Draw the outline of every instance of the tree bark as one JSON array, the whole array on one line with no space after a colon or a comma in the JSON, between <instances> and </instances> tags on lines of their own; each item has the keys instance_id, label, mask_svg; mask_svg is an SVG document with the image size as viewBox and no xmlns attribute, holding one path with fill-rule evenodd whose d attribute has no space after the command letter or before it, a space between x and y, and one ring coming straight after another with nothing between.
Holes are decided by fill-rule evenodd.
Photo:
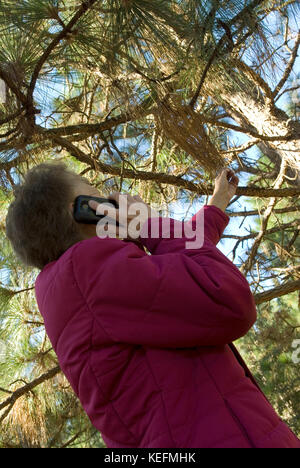
<instances>
[{"instance_id":1,"label":"tree bark","mask_svg":"<svg viewBox=\"0 0 300 468\"><path fill-rule=\"evenodd\" d=\"M232 83L224 76L220 75L218 78L211 76L206 80L205 90L218 105L222 106L231 117L242 126L261 134L272 137L277 136L289 136L289 140L279 141L262 141L257 143L258 148L274 163L276 168L279 170L282 158L285 158L288 163L287 176L286 181L291 185L296 186L300 186L300 122L292 121L285 112L277 107L272 100L263 95L257 84L246 77L241 78L239 74L233 70L227 70L232 79Z\"/></svg>"}]
</instances>

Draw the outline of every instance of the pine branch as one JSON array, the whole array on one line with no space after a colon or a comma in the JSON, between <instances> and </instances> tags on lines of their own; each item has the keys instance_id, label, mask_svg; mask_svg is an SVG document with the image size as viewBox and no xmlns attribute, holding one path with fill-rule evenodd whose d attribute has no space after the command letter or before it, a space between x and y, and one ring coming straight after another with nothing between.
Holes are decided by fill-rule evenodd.
<instances>
[{"instance_id":1,"label":"pine branch","mask_svg":"<svg viewBox=\"0 0 300 468\"><path fill-rule=\"evenodd\" d=\"M144 100L140 105L131 108L129 112L121 113L119 116L108 119L108 115L102 122L91 124L87 124L69 125L69 126L46 129L38 125L34 126L33 130L40 133L42 132L46 135L70 136L77 140L79 140L78 136L82 135L82 139L98 134L124 123L148 116L150 114L155 113L156 107L149 109L144 108L145 102ZM26 145L36 142L33 135L27 135L25 143L24 138L19 138L18 140L14 137L9 140L0 143L0 151L5 151L23 149ZM15 167L16 161L22 158L22 156L4 163L0 163L0 170L6 170Z\"/></svg>"},{"instance_id":2,"label":"pine branch","mask_svg":"<svg viewBox=\"0 0 300 468\"><path fill-rule=\"evenodd\" d=\"M74 436L61 446L59 447L62 448L66 448L72 444L80 435L84 433L84 430L82 430L80 431L74 435Z\"/></svg>"},{"instance_id":3,"label":"pine branch","mask_svg":"<svg viewBox=\"0 0 300 468\"><path fill-rule=\"evenodd\" d=\"M194 108L196 103L199 96L204 82L210 67L211 67L215 59L218 55L219 54L219 50L225 41L227 36L226 37L226 32L220 39L217 44L206 65L202 74L200 81L194 94L192 98L189 103L189 105L193 110Z\"/></svg>"},{"instance_id":4,"label":"pine branch","mask_svg":"<svg viewBox=\"0 0 300 468\"><path fill-rule=\"evenodd\" d=\"M78 160L86 164L91 167L91 169L104 173L119 176L123 175L124 178L149 181L153 181L159 183L163 183L179 187L201 195L209 195L213 193L213 186L204 184L196 184L181 177L162 173L134 170L110 165L94 159L86 154L65 138L55 136L57 137L52 137L52 141L57 145L62 147ZM300 195L300 187L278 189L254 187L238 187L236 192L238 196L268 197L286 197Z\"/></svg>"},{"instance_id":5,"label":"pine branch","mask_svg":"<svg viewBox=\"0 0 300 468\"><path fill-rule=\"evenodd\" d=\"M80 134L86 138L86 137L101 133L112 128L127 122L142 118L154 113L156 109L144 109L142 103L139 107L133 108L131 112L127 112L123 113L118 116L103 120L102 122L90 124L86 124L70 125L69 126L46 129L40 126L36 126L38 130L44 132L45 135L62 136L74 136Z\"/></svg>"},{"instance_id":6,"label":"pine branch","mask_svg":"<svg viewBox=\"0 0 300 468\"><path fill-rule=\"evenodd\" d=\"M161 183L165 183L187 189L199 193L206 194L213 191L213 187L207 189L205 185L197 185L192 182L183 179L179 176L175 176L163 173L155 173L144 171L128 169L110 165L97 160L87 155L66 139L57 136L52 138L52 141L66 149L69 153L81 162L89 165L93 169L100 172L117 176L122 176L131 179L154 181Z\"/></svg>"},{"instance_id":7,"label":"pine branch","mask_svg":"<svg viewBox=\"0 0 300 468\"><path fill-rule=\"evenodd\" d=\"M46 137L59 136L69 136L74 138L82 134L82 139L101 133L118 125L144 117L151 114L155 115L157 111L157 107L145 110L141 104L129 113L124 113L117 117L112 118L96 124L81 124L55 128L47 129L35 124L34 129L43 133ZM258 140L249 142L242 146L242 147L226 151L226 153L236 152L245 150L261 141L290 141L295 136L289 132L285 135L273 136L268 136L262 135L250 129L236 125L230 124L226 122L222 122L217 119L202 115L197 114L203 124L209 123L219 127L225 128L246 134ZM11 149L22 149L25 145L33 142L33 136L28 135L25 142L24 137L17 140L14 137L0 144L0 151L7 151ZM13 167L13 161L0 164L0 169L7 169Z\"/></svg>"},{"instance_id":8,"label":"pine branch","mask_svg":"<svg viewBox=\"0 0 300 468\"><path fill-rule=\"evenodd\" d=\"M267 229L267 226L269 219L278 200L274 197L272 197L269 202L267 207L262 217L261 224L261 228L254 241L247 259L244 263L241 268L241 273L246 274L251 269L256 255L259 247L262 241L264 236ZM287 160L283 157L281 164L280 170L278 175L274 183L274 189L279 190L281 186L284 182L284 177L286 172L287 166Z\"/></svg>"},{"instance_id":9,"label":"pine branch","mask_svg":"<svg viewBox=\"0 0 300 468\"><path fill-rule=\"evenodd\" d=\"M73 136L81 134L86 137L100 133L113 127L133 120L132 115L128 113L127 113L96 124L80 124L48 129L38 126L36 127L46 135L61 136ZM262 135L248 128L220 121L217 119L203 115L197 114L204 124L210 123L218 127L222 127L249 135L255 138L256 140L247 143L238 148L234 148L231 150L224 151L224 153L228 153L244 151L260 141L260 140L267 141L283 141L291 139L291 134L272 136ZM134 119L144 117L151 114L156 114L157 109L153 108L148 110L143 110L141 105L139 108L134 111Z\"/></svg>"},{"instance_id":10,"label":"pine branch","mask_svg":"<svg viewBox=\"0 0 300 468\"><path fill-rule=\"evenodd\" d=\"M7 86L15 95L20 102L21 102L25 107L27 103L27 99L26 97L15 83L11 80L9 75L7 74L3 68L4 67L0 65L0 78L4 81Z\"/></svg>"},{"instance_id":11,"label":"pine branch","mask_svg":"<svg viewBox=\"0 0 300 468\"><path fill-rule=\"evenodd\" d=\"M43 54L40 58L33 72L31 80L29 87L27 99L28 103L32 102L32 97L35 86L40 72L44 64L52 52L62 39L63 39L70 33L77 22L97 0L84 0L76 13L70 21L65 27L54 39L49 45Z\"/></svg>"},{"instance_id":12,"label":"pine branch","mask_svg":"<svg viewBox=\"0 0 300 468\"><path fill-rule=\"evenodd\" d=\"M254 0L251 4L246 6L242 11L233 18L227 24L219 20L219 24L225 29L225 32L218 42L205 67L201 77L200 81L194 94L192 98L189 103L190 107L194 108L195 105L210 67L211 67L216 57L218 57L221 46L226 42L228 42L229 37L230 47L226 53L232 52L233 49L239 45L241 41L235 44L234 44L231 33L230 26L234 25L240 18L242 20L242 24L236 32L235 30L235 34L244 29L245 24L244 24L247 13L264 1L265 0ZM249 31L243 41L244 43L247 36L253 34L253 31Z\"/></svg>"},{"instance_id":13,"label":"pine branch","mask_svg":"<svg viewBox=\"0 0 300 468\"><path fill-rule=\"evenodd\" d=\"M8 115L0 121L0 125L2 125L8 123L13 120L17 117L21 115L23 111L23 109L20 109L12 114ZM0 72L1 74L1 70Z\"/></svg>"},{"instance_id":14,"label":"pine branch","mask_svg":"<svg viewBox=\"0 0 300 468\"><path fill-rule=\"evenodd\" d=\"M14 404L17 400L19 398L25 394L29 392L42 383L50 379L51 379L61 371L60 367L56 366L32 381L28 383L13 392L11 396L6 399L5 401L0 404L0 410L8 406L10 410ZM7 414L6 412L0 419L1 422Z\"/></svg>"},{"instance_id":15,"label":"pine branch","mask_svg":"<svg viewBox=\"0 0 300 468\"><path fill-rule=\"evenodd\" d=\"M118 118L109 119L106 123L105 121L98 124L82 124L43 130L45 134L54 135L73 136L81 134L85 137L100 133L115 126L132 120L131 116L121 116ZM282 141L291 139L291 135L268 136L262 135L250 129L225 122L218 121L218 120L197 114L201 119L203 123L211 123L218 127L221 127L247 134L256 138L256 142L251 142L249 147L249 142L239 149L226 150L226 153L238 152L239 151L244 151L261 140L266 141ZM141 113L140 117L142 117L154 113L154 109Z\"/></svg>"},{"instance_id":16,"label":"pine branch","mask_svg":"<svg viewBox=\"0 0 300 468\"><path fill-rule=\"evenodd\" d=\"M297 137L289 132L284 135L273 136L269 136L260 134L253 130L249 128L227 123L228 122L223 122L213 118L203 115L197 114L204 124L207 123L211 123L217 127L221 127L233 130L237 132L243 133L253 137L259 141L290 141L293 137Z\"/></svg>"},{"instance_id":17,"label":"pine branch","mask_svg":"<svg viewBox=\"0 0 300 468\"><path fill-rule=\"evenodd\" d=\"M249 149L255 145L259 143L259 139L253 139L255 140L250 140L247 142L237 147L233 147L226 150L221 151L219 152L223 155L228 154L233 154L243 152ZM226 117L228 117L227 115Z\"/></svg>"},{"instance_id":18,"label":"pine branch","mask_svg":"<svg viewBox=\"0 0 300 468\"><path fill-rule=\"evenodd\" d=\"M227 213L230 217L234 217L257 216L262 215L265 209L260 210L262 211L257 210L241 211L237 212ZM277 214L281 214L285 213L299 211L300 213L300 206L292 206L288 207L275 209L274 208L273 213Z\"/></svg>"},{"instance_id":19,"label":"pine branch","mask_svg":"<svg viewBox=\"0 0 300 468\"><path fill-rule=\"evenodd\" d=\"M12 291L12 294L17 294L27 291L34 289L34 286L33 286L31 287L30 287L14 291L12 289L11 293Z\"/></svg>"},{"instance_id":20,"label":"pine branch","mask_svg":"<svg viewBox=\"0 0 300 468\"><path fill-rule=\"evenodd\" d=\"M284 73L281 79L277 85L272 93L273 97L275 97L283 86L289 77L295 62L297 55L298 50L300 43L300 30L297 35L297 39L296 39L292 54L289 61Z\"/></svg>"},{"instance_id":21,"label":"pine branch","mask_svg":"<svg viewBox=\"0 0 300 468\"><path fill-rule=\"evenodd\" d=\"M257 305L271 300L278 297L300 290L300 280L295 280L297 281L291 281L284 283L286 284L281 285L269 290L262 293L255 294L254 296L255 302Z\"/></svg>"},{"instance_id":22,"label":"pine branch","mask_svg":"<svg viewBox=\"0 0 300 468\"><path fill-rule=\"evenodd\" d=\"M293 222L285 223L275 227L268 229L269 230L260 231L259 234L262 233L261 237L280 231L284 231L286 229L293 228L299 231L300 227L300 220L294 220ZM247 235L241 236L233 234L223 235L222 238L226 238L237 239L241 242L247 240L252 239L258 236L258 232L254 232Z\"/></svg>"},{"instance_id":23,"label":"pine branch","mask_svg":"<svg viewBox=\"0 0 300 468\"><path fill-rule=\"evenodd\" d=\"M13 392L8 390L1 387L0 386L0 391L8 394L12 394Z\"/></svg>"},{"instance_id":24,"label":"pine branch","mask_svg":"<svg viewBox=\"0 0 300 468\"><path fill-rule=\"evenodd\" d=\"M300 85L295 85L297 86L293 86L285 89L280 93L276 96L275 102L281 98L283 94L286 94L284 93L289 92L297 90L300 88Z\"/></svg>"}]
</instances>

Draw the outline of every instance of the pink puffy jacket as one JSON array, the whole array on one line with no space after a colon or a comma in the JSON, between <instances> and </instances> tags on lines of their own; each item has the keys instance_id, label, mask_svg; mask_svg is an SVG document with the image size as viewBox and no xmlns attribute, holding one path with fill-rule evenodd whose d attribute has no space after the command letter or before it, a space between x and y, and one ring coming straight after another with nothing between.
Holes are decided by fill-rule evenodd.
<instances>
[{"instance_id":1,"label":"pink puffy jacket","mask_svg":"<svg viewBox=\"0 0 300 468\"><path fill-rule=\"evenodd\" d=\"M186 249L186 238L174 238L174 225L180 221L171 220L171 238L162 238L161 218L153 218L144 223L140 239L151 255L133 243L113 238L100 239L96 236L73 245L57 260L46 265L37 277L35 288L37 302L45 323L46 330L58 358L61 368L94 426L99 430L108 448L300 448L300 441L276 413L254 379L232 342L246 334L256 320L256 309L253 296L245 278L229 259L216 247L229 220L227 215L216 207L206 205L189 221L194 227L197 217L204 213L204 245L197 249ZM155 223L160 225L160 238L147 238L150 228Z\"/></svg>"}]
</instances>

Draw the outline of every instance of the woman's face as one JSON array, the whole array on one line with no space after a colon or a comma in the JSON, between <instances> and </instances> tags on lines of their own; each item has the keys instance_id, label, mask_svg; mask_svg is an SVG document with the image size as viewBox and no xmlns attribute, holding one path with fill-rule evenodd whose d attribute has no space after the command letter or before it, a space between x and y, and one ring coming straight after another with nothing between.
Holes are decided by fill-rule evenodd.
<instances>
[{"instance_id":1,"label":"woman's face","mask_svg":"<svg viewBox=\"0 0 300 468\"><path fill-rule=\"evenodd\" d=\"M79 180L74 186L74 192L73 190L74 198L70 205L70 209L73 215L74 201L77 196L82 195L94 196L99 197L103 196L96 188L90 185L88 181L84 182ZM97 235L96 230L96 225L90 224L78 223L81 231L85 239L96 236Z\"/></svg>"}]
</instances>

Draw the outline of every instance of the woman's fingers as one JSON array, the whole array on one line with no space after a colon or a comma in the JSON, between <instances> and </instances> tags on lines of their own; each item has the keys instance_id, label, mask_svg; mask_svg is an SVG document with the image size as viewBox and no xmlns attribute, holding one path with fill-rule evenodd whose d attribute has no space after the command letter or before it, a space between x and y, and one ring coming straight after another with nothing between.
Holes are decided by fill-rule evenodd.
<instances>
[{"instance_id":1,"label":"woman's fingers","mask_svg":"<svg viewBox=\"0 0 300 468\"><path fill-rule=\"evenodd\" d=\"M88 203L91 208L95 211L97 215L109 216L112 219L119 221L119 210L117 209L115 209L113 214L112 217L109 213L109 209L107 205L100 203L99 203L94 200L89 200ZM97 210L99 206L103 207L103 210L100 210L98 214L97 211ZM107 212L105 213L104 211L106 208Z\"/></svg>"},{"instance_id":2,"label":"woman's fingers","mask_svg":"<svg viewBox=\"0 0 300 468\"><path fill-rule=\"evenodd\" d=\"M239 179L235 174L233 170L227 167L226 167L222 169L217 173L216 180L218 180L222 178L225 179L225 176L228 182L233 184L234 185L238 185Z\"/></svg>"},{"instance_id":3,"label":"woman's fingers","mask_svg":"<svg viewBox=\"0 0 300 468\"><path fill-rule=\"evenodd\" d=\"M229 201L235 193L238 185L239 179L235 174L233 170L225 166L218 174L215 180L215 185L213 195L217 195L221 199L227 200Z\"/></svg>"},{"instance_id":4,"label":"woman's fingers","mask_svg":"<svg viewBox=\"0 0 300 468\"><path fill-rule=\"evenodd\" d=\"M142 225L144 220L152 214L150 206L149 207L139 195L132 195L126 191L122 193L115 191L110 194L107 198L117 202L119 207L114 210L113 215L109 216L119 223L120 227L121 228L117 227L117 235L123 238L127 237L132 238L136 238L136 228L138 232L139 226L135 227L130 225L130 221L134 219L137 215L137 211L140 218L139 221ZM100 204L95 201L89 201L89 206L97 212L97 208ZM127 203L122 204L123 201ZM102 210L100 212L104 214ZM108 211L106 214L109 215ZM128 231L125 232L126 228Z\"/></svg>"},{"instance_id":5,"label":"woman's fingers","mask_svg":"<svg viewBox=\"0 0 300 468\"><path fill-rule=\"evenodd\" d=\"M90 200L89 199L88 204L90 207L91 208L96 211L99 204L99 203L94 200Z\"/></svg>"},{"instance_id":6,"label":"woman's fingers","mask_svg":"<svg viewBox=\"0 0 300 468\"><path fill-rule=\"evenodd\" d=\"M237 186L239 182L239 178L235 175L233 175L229 183L230 183Z\"/></svg>"},{"instance_id":7,"label":"woman's fingers","mask_svg":"<svg viewBox=\"0 0 300 468\"><path fill-rule=\"evenodd\" d=\"M234 185L238 185L239 179L235 174L233 170L229 169L228 168L227 175L227 179L229 183Z\"/></svg>"},{"instance_id":8,"label":"woman's fingers","mask_svg":"<svg viewBox=\"0 0 300 468\"><path fill-rule=\"evenodd\" d=\"M120 192L116 191L112 192L112 193L108 195L108 199L112 199L116 201L119 205L119 199L122 194Z\"/></svg>"},{"instance_id":9,"label":"woman's fingers","mask_svg":"<svg viewBox=\"0 0 300 468\"><path fill-rule=\"evenodd\" d=\"M228 181L230 181L231 178L234 174L232 170L228 168L226 170L226 176Z\"/></svg>"}]
</instances>

